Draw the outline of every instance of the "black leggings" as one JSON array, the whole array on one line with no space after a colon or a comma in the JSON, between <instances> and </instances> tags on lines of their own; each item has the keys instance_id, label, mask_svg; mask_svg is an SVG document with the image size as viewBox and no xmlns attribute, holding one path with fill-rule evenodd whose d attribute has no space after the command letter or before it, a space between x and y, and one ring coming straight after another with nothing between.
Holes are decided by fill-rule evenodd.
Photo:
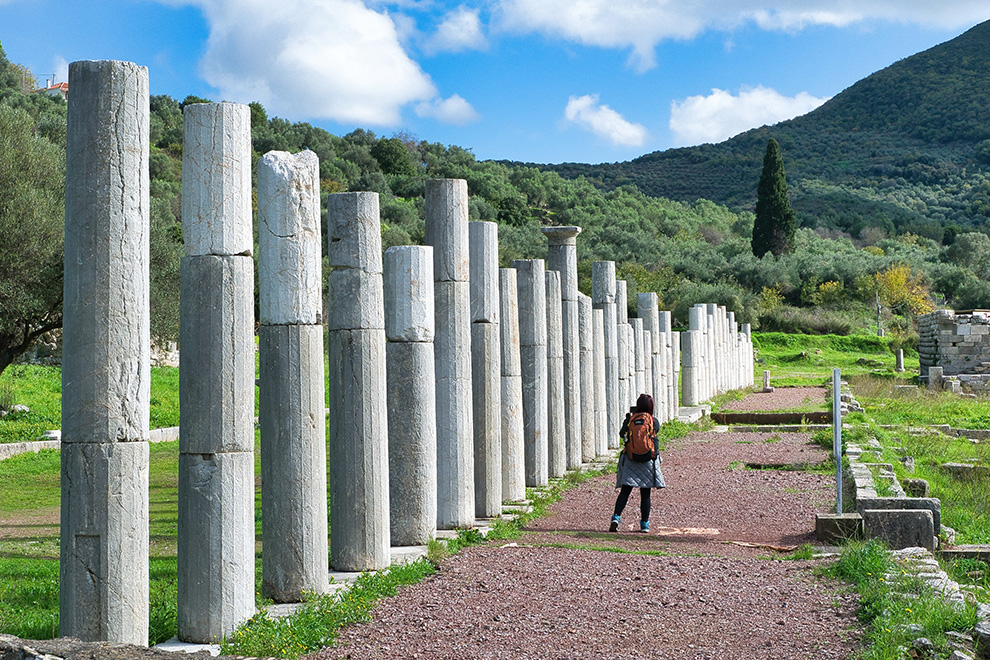
<instances>
[{"instance_id":1,"label":"black leggings","mask_svg":"<svg viewBox=\"0 0 990 660\"><path fill-rule=\"evenodd\" d=\"M640 488L641 498L641 521L649 521L651 506L651 488ZM615 504L614 515L619 516L625 507L634 486L622 485Z\"/></svg>"}]
</instances>

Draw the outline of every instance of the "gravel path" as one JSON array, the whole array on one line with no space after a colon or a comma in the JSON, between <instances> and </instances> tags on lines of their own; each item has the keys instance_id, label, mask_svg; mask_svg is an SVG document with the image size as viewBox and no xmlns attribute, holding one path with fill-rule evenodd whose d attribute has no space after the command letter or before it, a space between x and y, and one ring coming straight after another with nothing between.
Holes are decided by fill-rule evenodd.
<instances>
[{"instance_id":1,"label":"gravel path","mask_svg":"<svg viewBox=\"0 0 990 660\"><path fill-rule=\"evenodd\" d=\"M822 406L821 410L827 410L827 389L820 387L795 387L791 388L777 388L771 393L756 392L749 395L744 400L728 402L723 410L744 412L757 411L764 412L788 410L805 406L810 403Z\"/></svg>"},{"instance_id":2,"label":"gravel path","mask_svg":"<svg viewBox=\"0 0 990 660\"><path fill-rule=\"evenodd\" d=\"M538 658L542 660L565 658L764 659L849 658L859 646L860 629L853 614L857 599L812 572L820 561L773 561L774 550L740 545L732 541L785 547L813 541L814 513L834 506L830 475L796 471L745 469L744 464L805 464L825 461L827 455L804 434L728 433L705 432L681 439L663 453L667 488L654 494L650 535L638 534L638 492L631 495L619 534L606 532L615 496L614 475L604 475L568 492L547 517L533 522L514 543L484 545L466 549L445 562L437 574L381 603L370 623L350 627L341 633L339 644L316 655L320 658ZM654 554L632 554L621 550L645 551Z\"/></svg>"}]
</instances>

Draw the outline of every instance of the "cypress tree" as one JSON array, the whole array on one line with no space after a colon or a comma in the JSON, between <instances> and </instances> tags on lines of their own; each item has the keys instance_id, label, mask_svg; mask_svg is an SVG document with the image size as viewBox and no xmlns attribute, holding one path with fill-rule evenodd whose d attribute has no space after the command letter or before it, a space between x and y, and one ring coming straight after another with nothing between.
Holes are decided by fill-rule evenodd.
<instances>
[{"instance_id":1,"label":"cypress tree","mask_svg":"<svg viewBox=\"0 0 990 660\"><path fill-rule=\"evenodd\" d=\"M758 189L758 195L752 241L751 243L753 254L759 258L770 251L775 257L792 250L796 226L796 215L789 202L784 166L777 141L771 138L768 142Z\"/></svg>"}]
</instances>

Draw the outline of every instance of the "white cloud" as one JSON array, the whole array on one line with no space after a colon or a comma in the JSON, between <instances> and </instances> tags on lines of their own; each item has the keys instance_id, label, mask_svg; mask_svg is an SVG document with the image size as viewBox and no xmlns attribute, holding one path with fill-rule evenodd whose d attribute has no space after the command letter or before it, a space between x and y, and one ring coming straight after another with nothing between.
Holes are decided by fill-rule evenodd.
<instances>
[{"instance_id":1,"label":"white cloud","mask_svg":"<svg viewBox=\"0 0 990 660\"><path fill-rule=\"evenodd\" d=\"M811 25L845 26L866 20L885 20L943 28L965 27L990 18L990 5L972 0L786 0L768 3L763 0L696 0L690 3L679 0L497 0L498 28L515 33L538 33L586 45L630 50L629 64L642 72L655 66L655 46L664 40L693 38L705 30L730 29L752 22L764 30L798 30Z\"/></svg>"},{"instance_id":2,"label":"white cloud","mask_svg":"<svg viewBox=\"0 0 990 660\"><path fill-rule=\"evenodd\" d=\"M487 41L483 32L478 10L473 10L462 5L456 9L446 14L433 35L425 42L424 49L429 53L449 52L454 53L470 50L482 50L487 48Z\"/></svg>"},{"instance_id":3,"label":"white cloud","mask_svg":"<svg viewBox=\"0 0 990 660\"><path fill-rule=\"evenodd\" d=\"M382 125L398 125L404 105L434 99L438 93L430 77L404 52L396 26L388 14L374 12L358 0L164 0L170 4L190 3L202 7L210 27L210 36L200 68L205 80L220 91L219 98L240 102L259 101L273 114Z\"/></svg>"},{"instance_id":4,"label":"white cloud","mask_svg":"<svg viewBox=\"0 0 990 660\"><path fill-rule=\"evenodd\" d=\"M583 96L570 96L565 111L565 119L598 136L606 139L616 145L638 147L646 143L647 131L642 125L629 122L622 115L606 105L600 104L598 95L585 95Z\"/></svg>"},{"instance_id":5,"label":"white cloud","mask_svg":"<svg viewBox=\"0 0 990 660\"><path fill-rule=\"evenodd\" d=\"M693 96L671 103L671 117L669 123L675 146L684 146L710 142L719 142L751 128L772 124L809 112L829 99L814 97L804 91L793 97L787 97L770 88L759 86L754 88L744 88L735 96L727 91L715 88L709 96Z\"/></svg>"},{"instance_id":6,"label":"white cloud","mask_svg":"<svg viewBox=\"0 0 990 660\"><path fill-rule=\"evenodd\" d=\"M415 109L416 114L421 117L435 118L442 123L458 125L464 125L478 120L480 116L468 102L456 93L446 99L436 99L418 104Z\"/></svg>"},{"instance_id":7,"label":"white cloud","mask_svg":"<svg viewBox=\"0 0 990 660\"><path fill-rule=\"evenodd\" d=\"M65 58L60 55L56 55L52 61L52 66L55 78L55 82L68 82L68 74L69 64Z\"/></svg>"}]
</instances>

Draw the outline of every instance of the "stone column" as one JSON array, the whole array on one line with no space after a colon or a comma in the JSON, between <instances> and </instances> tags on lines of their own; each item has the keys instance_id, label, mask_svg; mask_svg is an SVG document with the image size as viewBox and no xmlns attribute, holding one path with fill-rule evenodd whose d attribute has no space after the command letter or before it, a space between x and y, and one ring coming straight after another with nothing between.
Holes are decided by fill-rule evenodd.
<instances>
[{"instance_id":1,"label":"stone column","mask_svg":"<svg viewBox=\"0 0 990 660\"><path fill-rule=\"evenodd\" d=\"M673 366L673 372L671 380L671 396L669 400L672 402L672 418L677 419L679 412L679 388L681 364L681 341L682 333L678 332L670 332L671 350L671 363Z\"/></svg>"},{"instance_id":2,"label":"stone column","mask_svg":"<svg viewBox=\"0 0 990 660\"><path fill-rule=\"evenodd\" d=\"M742 332L745 337L744 358L744 362L746 363L744 385L751 386L755 383L753 345L751 335L751 325L747 323L742 325Z\"/></svg>"},{"instance_id":3,"label":"stone column","mask_svg":"<svg viewBox=\"0 0 990 660\"><path fill-rule=\"evenodd\" d=\"M515 261L511 264L517 272L517 278L524 427L525 486L538 488L548 484L548 405L547 314L544 261L540 259Z\"/></svg>"},{"instance_id":4,"label":"stone column","mask_svg":"<svg viewBox=\"0 0 990 660\"><path fill-rule=\"evenodd\" d=\"M498 226L495 222L469 222L470 262L472 378L473 391L474 467L475 513L478 518L493 518L501 514L502 501L501 382L501 352L499 331Z\"/></svg>"},{"instance_id":5,"label":"stone column","mask_svg":"<svg viewBox=\"0 0 990 660\"><path fill-rule=\"evenodd\" d=\"M435 307L435 325L437 436L438 529L470 528L475 525L474 453L469 264L468 196L467 181L460 179L438 179L426 181L426 209L425 243L434 247Z\"/></svg>"},{"instance_id":6,"label":"stone column","mask_svg":"<svg viewBox=\"0 0 990 660\"><path fill-rule=\"evenodd\" d=\"M739 335L734 313L730 311L726 313L726 339L728 356L728 364L726 385L728 390L736 389L740 387L739 376L740 367L739 354Z\"/></svg>"},{"instance_id":7,"label":"stone column","mask_svg":"<svg viewBox=\"0 0 990 660\"><path fill-rule=\"evenodd\" d=\"M387 568L390 564L390 499L388 442L390 411L387 405L386 346L384 315L383 266L380 236L379 199L376 192L331 194L328 198L327 229L329 274L328 279L328 328L330 428L329 439L331 546L331 565L339 571L363 571Z\"/></svg>"},{"instance_id":8,"label":"stone column","mask_svg":"<svg viewBox=\"0 0 990 660\"><path fill-rule=\"evenodd\" d=\"M547 322L548 401L548 466L550 479L563 477L567 470L567 449L563 343L560 296L560 272L549 270L545 272Z\"/></svg>"},{"instance_id":9,"label":"stone column","mask_svg":"<svg viewBox=\"0 0 990 660\"><path fill-rule=\"evenodd\" d=\"M524 412L517 282L517 270L509 268L499 269L501 370L501 431L502 453L502 496L504 501L517 502L525 499L526 493Z\"/></svg>"},{"instance_id":10,"label":"stone column","mask_svg":"<svg viewBox=\"0 0 990 660\"><path fill-rule=\"evenodd\" d=\"M682 358L682 386L681 393L683 405L691 407L696 406L700 403L700 380L698 376L699 366L698 362L702 335L700 330L691 330L682 335L684 339Z\"/></svg>"},{"instance_id":11,"label":"stone column","mask_svg":"<svg viewBox=\"0 0 990 660\"><path fill-rule=\"evenodd\" d=\"M630 393L635 387L629 383L629 374L631 370L629 357L632 349L627 332L629 328L627 302L627 283L623 280L616 280L615 285L616 289L616 315L618 347L619 388L620 400L617 413L618 425L609 431L616 434L629 408Z\"/></svg>"},{"instance_id":12,"label":"stone column","mask_svg":"<svg viewBox=\"0 0 990 660\"><path fill-rule=\"evenodd\" d=\"M662 376L661 347L658 297L656 293L640 293L637 297L637 314L644 320L644 328L650 340L650 349L648 357L650 379L648 383L655 400L655 415L661 423L666 422L666 394Z\"/></svg>"},{"instance_id":13,"label":"stone column","mask_svg":"<svg viewBox=\"0 0 990 660\"><path fill-rule=\"evenodd\" d=\"M185 642L209 643L226 635L255 613L254 401L255 397L254 280L252 225L250 110L245 104L191 104L184 108L182 209L186 254L181 263L179 492L178 497L178 637Z\"/></svg>"},{"instance_id":14,"label":"stone column","mask_svg":"<svg viewBox=\"0 0 990 660\"><path fill-rule=\"evenodd\" d=\"M904 356L903 349L898 348L896 353L895 366L895 372L905 372L904 361Z\"/></svg>"},{"instance_id":15,"label":"stone column","mask_svg":"<svg viewBox=\"0 0 990 660\"><path fill-rule=\"evenodd\" d=\"M594 355L593 350L592 301L589 296L579 292L578 296L579 312L579 338L580 346L579 359L581 382L581 398L580 402L581 422L581 460L585 463L593 461L597 455L595 439Z\"/></svg>"},{"instance_id":16,"label":"stone column","mask_svg":"<svg viewBox=\"0 0 990 660\"><path fill-rule=\"evenodd\" d=\"M566 469L577 469L582 461L582 431L579 317L576 235L580 233L581 227L568 226L564 227L545 227L541 230L548 239L548 249L547 268L560 273L562 318L566 455Z\"/></svg>"},{"instance_id":17,"label":"stone column","mask_svg":"<svg viewBox=\"0 0 990 660\"><path fill-rule=\"evenodd\" d=\"M305 592L328 592L328 555L324 346L323 341L319 159L311 150L295 154L273 151L260 158L257 171L259 312L261 325L258 330L260 377L259 419L261 428L262 508L262 594L278 602L300 602Z\"/></svg>"},{"instance_id":18,"label":"stone column","mask_svg":"<svg viewBox=\"0 0 990 660\"><path fill-rule=\"evenodd\" d=\"M60 634L86 640L147 645L149 620L148 517L148 449L150 396L149 279L149 93L147 69L128 62L82 61L72 63L68 72L74 95L69 101L66 152L61 453Z\"/></svg>"},{"instance_id":19,"label":"stone column","mask_svg":"<svg viewBox=\"0 0 990 660\"><path fill-rule=\"evenodd\" d=\"M592 309L593 331L593 376L594 388L595 440L596 456L604 456L608 451L608 411L606 389L607 375L605 353L604 318L604 309Z\"/></svg>"},{"instance_id":20,"label":"stone column","mask_svg":"<svg viewBox=\"0 0 990 660\"><path fill-rule=\"evenodd\" d=\"M593 262L593 306L603 311L603 345L605 365L605 379L606 427L607 449L618 448L618 430L622 421L620 414L622 407L620 382L616 300L615 262L610 261Z\"/></svg>"},{"instance_id":21,"label":"stone column","mask_svg":"<svg viewBox=\"0 0 990 660\"><path fill-rule=\"evenodd\" d=\"M640 394L647 393L645 373L645 355L646 349L643 319L639 318L631 318L629 321L632 328L633 344L634 369L635 373L635 388L633 396L638 399Z\"/></svg>"},{"instance_id":22,"label":"stone column","mask_svg":"<svg viewBox=\"0 0 990 660\"><path fill-rule=\"evenodd\" d=\"M389 248L384 255L384 282L388 415L398 423L390 425L388 437L390 533L391 546L425 545L435 536L437 516L436 402L434 345L434 284L432 247L427 246L402 246Z\"/></svg>"}]
</instances>

